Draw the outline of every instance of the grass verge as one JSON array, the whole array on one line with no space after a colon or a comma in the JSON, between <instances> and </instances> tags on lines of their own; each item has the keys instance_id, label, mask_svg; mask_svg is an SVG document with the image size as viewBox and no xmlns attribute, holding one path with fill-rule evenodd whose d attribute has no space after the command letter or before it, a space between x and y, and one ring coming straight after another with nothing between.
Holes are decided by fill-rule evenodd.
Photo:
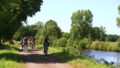
<instances>
[{"instance_id":1,"label":"grass verge","mask_svg":"<svg viewBox=\"0 0 120 68\"><path fill-rule=\"evenodd\" d=\"M17 45L8 45L4 44L6 45L1 44L0 47L0 68L23 68L23 62L20 55L18 53L19 49L18 49Z\"/></svg>"}]
</instances>

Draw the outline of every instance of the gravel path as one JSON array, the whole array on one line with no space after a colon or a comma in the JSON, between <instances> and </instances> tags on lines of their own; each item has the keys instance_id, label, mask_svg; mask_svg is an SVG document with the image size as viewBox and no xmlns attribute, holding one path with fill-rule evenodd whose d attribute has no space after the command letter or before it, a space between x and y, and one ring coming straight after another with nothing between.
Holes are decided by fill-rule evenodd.
<instances>
[{"instance_id":1,"label":"gravel path","mask_svg":"<svg viewBox=\"0 0 120 68\"><path fill-rule=\"evenodd\" d=\"M41 51L36 49L37 50L32 51L34 50L29 50L28 52L24 52L20 51L20 55L22 56L24 63L25 68L71 68L69 65L62 63L59 62L54 59L49 55L48 56L44 55L45 54Z\"/></svg>"}]
</instances>

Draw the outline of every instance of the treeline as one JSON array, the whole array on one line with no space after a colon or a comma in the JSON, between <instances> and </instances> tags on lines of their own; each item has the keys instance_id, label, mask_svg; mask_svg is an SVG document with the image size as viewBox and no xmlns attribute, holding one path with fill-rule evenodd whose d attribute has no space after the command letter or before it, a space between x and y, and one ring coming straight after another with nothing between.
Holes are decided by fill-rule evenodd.
<instances>
[{"instance_id":1,"label":"treeline","mask_svg":"<svg viewBox=\"0 0 120 68\"><path fill-rule=\"evenodd\" d=\"M53 20L48 20L44 25L42 21L41 23L40 21L33 25L23 26L19 28L15 34L14 33L13 39L18 40L23 36L32 36L36 37L37 41L37 44L42 44L43 42L43 40L45 36L49 36L50 40L51 47L52 46L63 46L61 47L71 46L79 49L90 48L90 47L92 43L92 41L105 41L116 42L119 38L119 36L117 35L107 35L105 32L105 28L103 26L97 27L92 27L92 20L93 16L90 10L78 10L78 11L73 13L71 19L72 20L71 29L69 33L67 32L62 32L60 28L57 24L57 22Z\"/></svg>"}]
</instances>

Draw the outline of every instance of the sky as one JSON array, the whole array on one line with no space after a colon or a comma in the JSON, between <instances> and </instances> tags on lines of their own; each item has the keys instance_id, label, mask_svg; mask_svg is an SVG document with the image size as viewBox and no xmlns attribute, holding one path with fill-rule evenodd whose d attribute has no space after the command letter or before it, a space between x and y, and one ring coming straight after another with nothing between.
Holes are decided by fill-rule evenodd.
<instances>
[{"instance_id":1,"label":"sky","mask_svg":"<svg viewBox=\"0 0 120 68\"><path fill-rule=\"evenodd\" d=\"M88 9L92 12L93 16L93 22L92 20L93 27L98 27L102 26L105 27L106 33L109 34L115 34L120 35L120 28L117 27L116 22L116 17L118 17L119 16L118 11L118 7L120 4L120 0L43 0L43 6L42 4L40 12L38 12L32 17L28 17L27 20L28 24L30 25L34 24L39 21L44 22L44 23L49 20L51 19L56 21L58 25L64 33L65 32L70 32L71 26L71 17L73 12L77 12L79 10L88 10Z\"/></svg>"}]
</instances>

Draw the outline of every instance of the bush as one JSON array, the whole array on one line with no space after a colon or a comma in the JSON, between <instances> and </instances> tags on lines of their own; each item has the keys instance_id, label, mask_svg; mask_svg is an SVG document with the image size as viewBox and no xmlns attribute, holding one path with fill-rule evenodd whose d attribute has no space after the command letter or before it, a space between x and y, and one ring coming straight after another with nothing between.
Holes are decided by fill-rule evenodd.
<instances>
[{"instance_id":1,"label":"bush","mask_svg":"<svg viewBox=\"0 0 120 68\"><path fill-rule=\"evenodd\" d=\"M37 40L37 42L35 43L39 44L43 44L44 38L45 37L41 35Z\"/></svg>"},{"instance_id":2,"label":"bush","mask_svg":"<svg viewBox=\"0 0 120 68\"><path fill-rule=\"evenodd\" d=\"M58 46L56 45L57 37L53 36L50 36L49 39L50 46Z\"/></svg>"},{"instance_id":3,"label":"bush","mask_svg":"<svg viewBox=\"0 0 120 68\"><path fill-rule=\"evenodd\" d=\"M85 38L79 42L79 47L83 48L81 49L90 48L90 46L92 42L92 41L86 38Z\"/></svg>"},{"instance_id":4,"label":"bush","mask_svg":"<svg viewBox=\"0 0 120 68\"><path fill-rule=\"evenodd\" d=\"M74 40L71 38L70 37L67 41L67 46L73 46Z\"/></svg>"},{"instance_id":5,"label":"bush","mask_svg":"<svg viewBox=\"0 0 120 68\"><path fill-rule=\"evenodd\" d=\"M65 47L67 43L67 42L66 38L63 37L57 40L57 45L60 46Z\"/></svg>"}]
</instances>

